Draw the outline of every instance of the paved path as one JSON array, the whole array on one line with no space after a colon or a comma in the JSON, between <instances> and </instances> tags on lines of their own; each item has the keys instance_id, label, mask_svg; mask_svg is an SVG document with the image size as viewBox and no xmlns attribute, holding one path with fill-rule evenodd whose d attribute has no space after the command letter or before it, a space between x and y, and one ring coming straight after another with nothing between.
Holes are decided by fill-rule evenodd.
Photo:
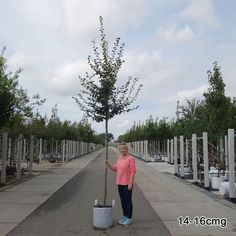
<instances>
[{"instance_id":1,"label":"paved path","mask_svg":"<svg viewBox=\"0 0 236 236\"><path fill-rule=\"evenodd\" d=\"M108 202L115 198L116 203L114 210L114 225L112 228L105 230L95 230L92 225L92 209L95 198L102 200L103 192L104 168L104 159L102 154L96 158L86 167L74 177L48 200L42 205L17 227L13 231L8 234L8 236L48 236L91 235L139 235L152 236L156 235L163 236L171 235L137 186L134 187L133 197L134 207L133 225L129 226L121 226L116 223L121 215L121 208L115 183L115 176L113 172L109 171L108 192ZM115 161L117 157L116 153L113 148L109 148L109 154L111 161Z\"/></svg>"},{"instance_id":2,"label":"paved path","mask_svg":"<svg viewBox=\"0 0 236 236\"><path fill-rule=\"evenodd\" d=\"M38 165L33 165L33 168L39 175L28 180L22 183L18 184L14 186L8 186L0 189L0 236L6 235L9 231L13 229L44 202L48 199L59 189L70 180L73 176L79 172L93 160L103 150L99 150L80 157L70 162L66 163L46 163Z\"/></svg>"},{"instance_id":3,"label":"paved path","mask_svg":"<svg viewBox=\"0 0 236 236\"><path fill-rule=\"evenodd\" d=\"M143 193L171 233L171 235L176 236L236 236L236 204L227 201L216 195L197 186L191 184L171 174L170 168L174 168L173 166L166 163L162 163L144 164L141 160L136 160L138 171L136 178L136 182ZM219 226L196 226L192 224L188 226L179 226L177 219L180 216L188 216L191 220L195 217L205 216L207 218L227 218L227 228L222 228Z\"/></svg>"}]
</instances>

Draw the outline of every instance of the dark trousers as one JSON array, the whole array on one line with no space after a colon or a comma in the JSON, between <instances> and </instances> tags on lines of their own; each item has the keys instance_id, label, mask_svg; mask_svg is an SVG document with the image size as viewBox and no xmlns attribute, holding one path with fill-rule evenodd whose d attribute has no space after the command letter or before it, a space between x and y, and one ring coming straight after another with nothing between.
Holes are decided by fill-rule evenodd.
<instances>
[{"instance_id":1,"label":"dark trousers","mask_svg":"<svg viewBox=\"0 0 236 236\"><path fill-rule=\"evenodd\" d=\"M128 185L118 185L118 190L121 202L123 213L123 215L131 219L132 217L133 208L132 199L132 189L130 190L128 190Z\"/></svg>"}]
</instances>

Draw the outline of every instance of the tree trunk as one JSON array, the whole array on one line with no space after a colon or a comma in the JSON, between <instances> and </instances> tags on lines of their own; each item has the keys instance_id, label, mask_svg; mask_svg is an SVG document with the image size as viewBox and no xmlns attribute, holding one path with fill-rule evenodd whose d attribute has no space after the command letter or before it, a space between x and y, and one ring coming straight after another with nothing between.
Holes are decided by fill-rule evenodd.
<instances>
[{"instance_id":1,"label":"tree trunk","mask_svg":"<svg viewBox=\"0 0 236 236\"><path fill-rule=\"evenodd\" d=\"M105 138L105 160L108 161L108 119L106 119L105 122L105 135L106 133ZM105 173L104 188L104 200L103 204L104 206L106 205L107 193L107 178L108 170L109 169L105 168Z\"/></svg>"}]
</instances>

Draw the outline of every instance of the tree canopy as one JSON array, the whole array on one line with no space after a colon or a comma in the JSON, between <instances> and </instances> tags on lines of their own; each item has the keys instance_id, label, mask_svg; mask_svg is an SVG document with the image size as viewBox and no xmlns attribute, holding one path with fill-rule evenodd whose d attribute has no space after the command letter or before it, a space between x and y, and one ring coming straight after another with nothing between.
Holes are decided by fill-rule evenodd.
<instances>
[{"instance_id":1,"label":"tree canopy","mask_svg":"<svg viewBox=\"0 0 236 236\"><path fill-rule=\"evenodd\" d=\"M131 105L136 99L142 85L138 85L137 89L135 89L138 79L130 77L128 79L123 85L119 86L117 85L118 73L124 61L122 58L124 45L119 37L115 40L111 53L109 53L109 46L104 29L103 18L100 16L100 42L101 50L97 45L95 40L92 40L94 57L88 55L88 63L93 72L91 75L87 72L85 77L79 76L80 81L82 88L76 97L73 97L81 109L89 117L98 122L110 119L117 115L136 109L139 106L130 107Z\"/></svg>"}]
</instances>

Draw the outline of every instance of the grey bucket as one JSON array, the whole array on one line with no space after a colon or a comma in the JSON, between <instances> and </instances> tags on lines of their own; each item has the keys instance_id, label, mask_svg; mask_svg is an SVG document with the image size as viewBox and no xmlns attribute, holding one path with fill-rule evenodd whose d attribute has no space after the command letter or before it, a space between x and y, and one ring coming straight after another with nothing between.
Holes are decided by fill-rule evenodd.
<instances>
[{"instance_id":1,"label":"grey bucket","mask_svg":"<svg viewBox=\"0 0 236 236\"><path fill-rule=\"evenodd\" d=\"M112 206L108 206L104 207L94 206L93 209L93 225L95 228L104 229L111 227L113 224L113 208Z\"/></svg>"}]
</instances>

